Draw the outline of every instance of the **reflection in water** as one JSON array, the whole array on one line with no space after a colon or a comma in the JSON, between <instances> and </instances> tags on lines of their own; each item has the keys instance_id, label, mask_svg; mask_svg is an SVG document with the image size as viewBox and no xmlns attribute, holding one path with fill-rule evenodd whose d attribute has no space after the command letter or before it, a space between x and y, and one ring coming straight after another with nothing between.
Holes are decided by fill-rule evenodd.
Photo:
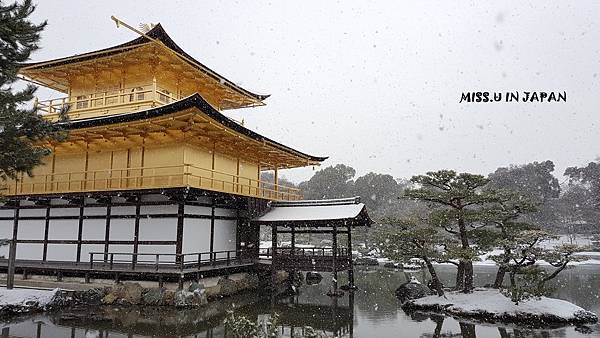
<instances>
[{"instance_id":1,"label":"reflection in water","mask_svg":"<svg viewBox=\"0 0 600 338\"><path fill-rule=\"evenodd\" d=\"M62 312L35 316L0 325L2 338L7 337L111 337L224 337L226 333L222 324L226 311L230 310L254 320L265 319L275 313L279 314L280 331L287 337L298 336L301 327L310 326L320 332L343 337L371 338L380 337L419 337L510 338L531 337L535 338L584 337L600 337L600 327L596 325L585 327L567 327L552 329L526 329L518 327L461 321L431 313L404 313L394 295L394 289L413 275L423 281L427 276L422 271L407 273L379 268L362 270L354 275L359 288L352 296L347 293L341 298L326 297L330 276L325 275L321 284L312 286L303 286L299 295L279 299L273 304L268 295L244 294L214 302L200 309L187 309L183 310L149 307L100 307L89 309L80 308ZM600 269L596 267L580 267L565 272L555 283L555 296L575 303L591 311L600 312ZM493 281L495 269L478 267L476 277L477 285L484 285ZM447 283L453 282L452 267L439 267L440 276Z\"/></svg>"}]
</instances>

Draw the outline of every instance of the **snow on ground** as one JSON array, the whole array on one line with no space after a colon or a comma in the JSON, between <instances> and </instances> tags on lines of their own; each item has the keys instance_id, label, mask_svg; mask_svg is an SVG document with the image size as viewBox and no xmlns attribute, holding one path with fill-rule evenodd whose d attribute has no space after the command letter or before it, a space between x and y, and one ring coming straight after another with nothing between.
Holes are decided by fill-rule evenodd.
<instances>
[{"instance_id":1,"label":"snow on ground","mask_svg":"<svg viewBox=\"0 0 600 338\"><path fill-rule=\"evenodd\" d=\"M512 320L519 321L520 318L539 318L540 320L549 319L556 321L570 322L585 321L585 320L592 321L598 320L596 315L578 306L567 301L545 297L527 299L521 302L517 305L497 290L491 289L478 288L471 294L466 294L458 292L448 292L445 297L430 296L410 301L409 305L419 307L431 308L436 307L450 314L474 317L480 317Z\"/></svg>"},{"instance_id":2,"label":"snow on ground","mask_svg":"<svg viewBox=\"0 0 600 338\"><path fill-rule=\"evenodd\" d=\"M24 310L19 312L25 312L27 308L36 309L44 309L53 301L59 292L59 289L47 290L25 289L15 289L9 290L4 288L0 288L0 312L5 309L10 308L13 310L16 308Z\"/></svg>"},{"instance_id":3,"label":"snow on ground","mask_svg":"<svg viewBox=\"0 0 600 338\"><path fill-rule=\"evenodd\" d=\"M556 239L544 241L539 245L544 248L549 249L553 248L562 244L573 244L581 246L589 246L592 244L592 240L591 236L587 235L582 235L578 234L573 236L565 235L561 235Z\"/></svg>"}]
</instances>

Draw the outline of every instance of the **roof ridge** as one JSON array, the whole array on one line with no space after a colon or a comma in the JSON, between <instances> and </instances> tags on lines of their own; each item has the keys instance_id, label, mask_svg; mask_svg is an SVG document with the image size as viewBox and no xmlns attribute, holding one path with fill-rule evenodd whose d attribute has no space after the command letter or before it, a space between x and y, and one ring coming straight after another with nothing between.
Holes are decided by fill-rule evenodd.
<instances>
[{"instance_id":1,"label":"roof ridge","mask_svg":"<svg viewBox=\"0 0 600 338\"><path fill-rule=\"evenodd\" d=\"M342 205L346 205L361 204L359 195L354 197L333 199L311 200L286 201L280 201L272 202L271 207L277 207L310 206L325 206Z\"/></svg>"}]
</instances>

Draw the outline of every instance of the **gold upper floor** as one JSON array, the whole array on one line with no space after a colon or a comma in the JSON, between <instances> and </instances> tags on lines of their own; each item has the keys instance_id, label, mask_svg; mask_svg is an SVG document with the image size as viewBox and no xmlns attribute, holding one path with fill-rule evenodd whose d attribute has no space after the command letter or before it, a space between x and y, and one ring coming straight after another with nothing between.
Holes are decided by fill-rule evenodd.
<instances>
[{"instance_id":1,"label":"gold upper floor","mask_svg":"<svg viewBox=\"0 0 600 338\"><path fill-rule=\"evenodd\" d=\"M264 105L263 100L269 96L256 94L242 88L216 73L188 55L167 35L160 24L141 37L117 46L64 58L22 65L19 71L20 75L30 81L63 93L64 97L50 100L38 101L37 106L40 112L52 118L58 111L67 109L72 119L132 111L163 104L198 93L210 104L218 110L232 109Z\"/></svg>"},{"instance_id":2,"label":"gold upper floor","mask_svg":"<svg viewBox=\"0 0 600 338\"><path fill-rule=\"evenodd\" d=\"M277 180L279 169L317 165L326 158L308 155L271 140L248 129L222 114L222 110L262 105L267 96L252 93L236 85L193 59L174 43L159 24L141 37L120 45L88 53L37 63L23 65L19 73L29 80L64 93L62 98L34 102L37 111L47 119L57 121L61 112L67 112L70 122L61 122L70 131L66 141L40 144L52 150L52 156L45 159L43 165L35 168L32 177L25 176L7 183L5 193L9 195L30 195L96 191L192 187L234 194L278 200L292 200L301 198L300 192L295 188L281 186ZM275 182L262 182L260 178L263 170L275 170Z\"/></svg>"}]
</instances>

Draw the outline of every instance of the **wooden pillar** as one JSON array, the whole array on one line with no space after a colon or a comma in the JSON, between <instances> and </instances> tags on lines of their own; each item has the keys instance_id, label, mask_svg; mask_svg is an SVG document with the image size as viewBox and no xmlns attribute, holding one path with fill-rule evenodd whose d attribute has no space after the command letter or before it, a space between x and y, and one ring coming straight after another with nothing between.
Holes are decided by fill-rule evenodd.
<instances>
[{"instance_id":1,"label":"wooden pillar","mask_svg":"<svg viewBox=\"0 0 600 338\"><path fill-rule=\"evenodd\" d=\"M14 286L14 278L16 258L17 244L18 227L19 213L20 201L17 200L14 210L13 229L13 233L12 238L10 243L8 267L6 288L11 290Z\"/></svg>"},{"instance_id":2,"label":"wooden pillar","mask_svg":"<svg viewBox=\"0 0 600 338\"><path fill-rule=\"evenodd\" d=\"M278 166L279 165L275 164L274 175L274 191L275 189L277 196L279 192L279 188L278 181L279 179L278 174ZM278 196L277 197L278 199Z\"/></svg>"},{"instance_id":3,"label":"wooden pillar","mask_svg":"<svg viewBox=\"0 0 600 338\"><path fill-rule=\"evenodd\" d=\"M354 332L353 328L354 324L354 294L355 293L351 292L349 294L349 308L351 313L351 317L349 331L349 338L353 338L354 336Z\"/></svg>"},{"instance_id":4,"label":"wooden pillar","mask_svg":"<svg viewBox=\"0 0 600 338\"><path fill-rule=\"evenodd\" d=\"M104 255L104 261L105 263L108 259L109 245L110 237L111 217L111 213L112 201L111 197L108 197L106 209L106 213L105 232Z\"/></svg>"},{"instance_id":5,"label":"wooden pillar","mask_svg":"<svg viewBox=\"0 0 600 338\"><path fill-rule=\"evenodd\" d=\"M183 262L183 257L181 256L183 247L183 242L184 220L185 204L183 200L178 201L177 223L176 236L176 246L175 251L176 255L176 262L179 263Z\"/></svg>"},{"instance_id":6,"label":"wooden pillar","mask_svg":"<svg viewBox=\"0 0 600 338\"><path fill-rule=\"evenodd\" d=\"M133 252L134 254L132 258L132 265L136 266L135 265L137 262L137 254L139 250L139 231L140 219L141 199L139 195L135 197L135 213L134 234L134 243Z\"/></svg>"},{"instance_id":7,"label":"wooden pillar","mask_svg":"<svg viewBox=\"0 0 600 338\"><path fill-rule=\"evenodd\" d=\"M76 262L80 263L81 259L82 239L83 227L84 211L85 201L85 197L82 197L79 208L78 228L77 241L77 245Z\"/></svg>"},{"instance_id":8,"label":"wooden pillar","mask_svg":"<svg viewBox=\"0 0 600 338\"><path fill-rule=\"evenodd\" d=\"M353 289L355 288L354 280L353 265L352 248L352 244L351 233L352 229L351 225L347 225L347 247L349 258L348 256L349 261L348 276L348 283L350 288Z\"/></svg>"},{"instance_id":9,"label":"wooden pillar","mask_svg":"<svg viewBox=\"0 0 600 338\"><path fill-rule=\"evenodd\" d=\"M48 201L48 205L46 209L45 220L44 236L43 251L43 255L42 260L45 262L47 260L48 240L49 234L50 214L51 210L50 205L50 201Z\"/></svg>"},{"instance_id":10,"label":"wooden pillar","mask_svg":"<svg viewBox=\"0 0 600 338\"><path fill-rule=\"evenodd\" d=\"M271 258L271 282L273 289L275 289L276 283L277 269L276 265L277 245L277 225L273 223L272 228L272 237ZM273 291L272 297L274 297L274 293Z\"/></svg>"},{"instance_id":11,"label":"wooden pillar","mask_svg":"<svg viewBox=\"0 0 600 338\"><path fill-rule=\"evenodd\" d=\"M214 237L215 217L215 212L216 202L214 197L212 198L211 207L211 213L210 234L210 242L209 246L210 256L211 262L214 258Z\"/></svg>"},{"instance_id":12,"label":"wooden pillar","mask_svg":"<svg viewBox=\"0 0 600 338\"><path fill-rule=\"evenodd\" d=\"M337 259L338 258L337 253L338 246L337 245L337 224L335 221L333 224L333 233L332 246L333 262L332 266L333 274L333 293L335 297L338 293L338 282Z\"/></svg>"}]
</instances>

